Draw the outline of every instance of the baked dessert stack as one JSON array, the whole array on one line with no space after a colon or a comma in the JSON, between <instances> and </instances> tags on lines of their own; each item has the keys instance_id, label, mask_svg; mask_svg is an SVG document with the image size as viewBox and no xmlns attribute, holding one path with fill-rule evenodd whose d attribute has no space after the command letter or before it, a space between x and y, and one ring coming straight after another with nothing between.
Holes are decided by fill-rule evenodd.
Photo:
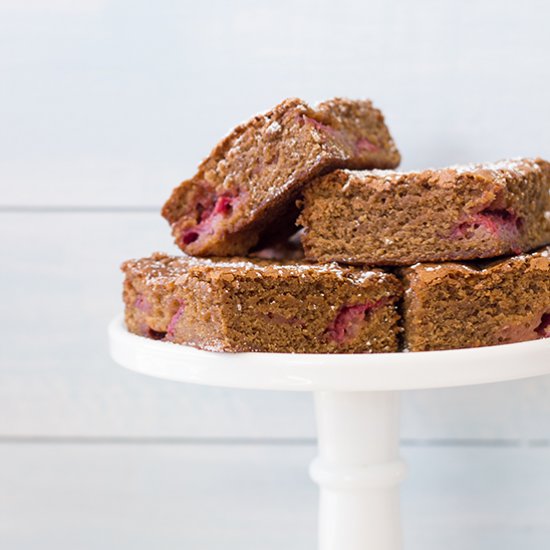
<instances>
[{"instance_id":1,"label":"baked dessert stack","mask_svg":"<svg viewBox=\"0 0 550 550\"><path fill-rule=\"evenodd\" d=\"M302 211L299 221L306 229L302 241L306 257L314 261L336 261L354 265L393 266L404 284L405 292L401 308L404 350L419 351L473 347L518 342L550 336L550 248L539 248L550 243L550 163L540 159L514 159L505 161L416 172L338 170L309 183L303 192Z\"/></svg>"},{"instance_id":2,"label":"baked dessert stack","mask_svg":"<svg viewBox=\"0 0 550 550\"><path fill-rule=\"evenodd\" d=\"M159 255L123 263L127 329L142 336L217 351L257 351L311 353L360 353L435 350L511 343L550 336L550 204L550 164L542 159L521 159L417 172L396 172L400 156L382 115L370 101L335 99L311 107L299 99L290 99L233 130L200 165L196 174L175 189L162 211L184 256ZM300 228L301 246L289 246L286 239Z\"/></svg>"},{"instance_id":3,"label":"baked dessert stack","mask_svg":"<svg viewBox=\"0 0 550 550\"><path fill-rule=\"evenodd\" d=\"M338 168L394 168L399 164L400 156L385 124L381 112L373 107L370 101L355 101L336 99L324 102L313 108L298 99L288 99L269 111L237 127L213 149L192 178L181 183L164 206L162 214L170 223L178 246L187 254L203 256L225 256L246 254L251 248L263 240L295 232L294 221L297 215L295 202L305 183L317 176Z\"/></svg>"}]
</instances>

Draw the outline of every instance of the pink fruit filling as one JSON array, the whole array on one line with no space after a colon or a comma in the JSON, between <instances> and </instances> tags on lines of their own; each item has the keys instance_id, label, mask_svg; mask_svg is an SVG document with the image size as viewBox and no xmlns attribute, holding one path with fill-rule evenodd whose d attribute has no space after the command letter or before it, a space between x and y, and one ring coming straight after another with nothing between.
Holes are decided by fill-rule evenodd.
<instances>
[{"instance_id":1,"label":"pink fruit filling","mask_svg":"<svg viewBox=\"0 0 550 550\"><path fill-rule=\"evenodd\" d=\"M178 308L175 313L172 317L168 325L167 330L167 335L170 337L174 335L177 324L182 316L184 312L185 308L185 302L180 302Z\"/></svg>"},{"instance_id":2,"label":"pink fruit filling","mask_svg":"<svg viewBox=\"0 0 550 550\"><path fill-rule=\"evenodd\" d=\"M151 304L142 294L138 294L138 295L135 300L134 305L136 308L144 313L150 313L150 312L152 308Z\"/></svg>"},{"instance_id":3,"label":"pink fruit filling","mask_svg":"<svg viewBox=\"0 0 550 550\"><path fill-rule=\"evenodd\" d=\"M152 339L157 340L161 340L165 338L166 334L166 332L162 331L157 331L149 327L148 327L146 336L147 336Z\"/></svg>"},{"instance_id":4,"label":"pink fruit filling","mask_svg":"<svg viewBox=\"0 0 550 550\"><path fill-rule=\"evenodd\" d=\"M550 312L543 314L540 323L534 331L542 338L550 338Z\"/></svg>"},{"instance_id":5,"label":"pink fruit filling","mask_svg":"<svg viewBox=\"0 0 550 550\"><path fill-rule=\"evenodd\" d=\"M357 335L361 327L371 312L381 307L386 300L382 299L375 302L366 302L362 304L348 305L342 306L334 319L330 324L325 331L325 337L340 344L352 339Z\"/></svg>"},{"instance_id":6,"label":"pink fruit filling","mask_svg":"<svg viewBox=\"0 0 550 550\"><path fill-rule=\"evenodd\" d=\"M373 152L380 151L380 147L375 144L366 137L355 138L347 133L339 130L329 125L312 118L305 115L297 117L305 123L305 124L313 127L319 131L334 138L339 139L344 144L352 148L356 155L366 152Z\"/></svg>"},{"instance_id":7,"label":"pink fruit filling","mask_svg":"<svg viewBox=\"0 0 550 550\"><path fill-rule=\"evenodd\" d=\"M515 241L519 236L520 231L523 225L523 220L509 209L488 207L472 215L465 221L460 223L455 229L451 235L455 238L462 238L470 236L471 232L481 228L495 237L511 241Z\"/></svg>"},{"instance_id":8,"label":"pink fruit filling","mask_svg":"<svg viewBox=\"0 0 550 550\"><path fill-rule=\"evenodd\" d=\"M207 233L211 234L214 233L216 226L222 218L228 217L232 212L237 197L227 194L217 196L214 192L198 200L194 208L198 219L198 223L184 232L182 237L182 241L185 246L198 240L201 235Z\"/></svg>"},{"instance_id":9,"label":"pink fruit filling","mask_svg":"<svg viewBox=\"0 0 550 550\"><path fill-rule=\"evenodd\" d=\"M199 233L195 231L191 230L187 230L184 234L182 238L183 243L186 245L190 244L196 241L199 237Z\"/></svg>"},{"instance_id":10,"label":"pink fruit filling","mask_svg":"<svg viewBox=\"0 0 550 550\"><path fill-rule=\"evenodd\" d=\"M362 138L357 139L355 143L355 147L356 153L360 153L364 151L373 152L379 151L381 147L379 147L366 138L362 137Z\"/></svg>"},{"instance_id":11,"label":"pink fruit filling","mask_svg":"<svg viewBox=\"0 0 550 550\"><path fill-rule=\"evenodd\" d=\"M315 119L314 119L303 114L301 118L305 124L312 126L319 131L327 134L334 137L340 133L336 129Z\"/></svg>"},{"instance_id":12,"label":"pink fruit filling","mask_svg":"<svg viewBox=\"0 0 550 550\"><path fill-rule=\"evenodd\" d=\"M545 312L534 316L534 318L527 319L520 324L507 326L503 329L499 335L499 341L510 343L529 341L541 338L550 338L550 312Z\"/></svg>"},{"instance_id":13,"label":"pink fruit filling","mask_svg":"<svg viewBox=\"0 0 550 550\"><path fill-rule=\"evenodd\" d=\"M213 210L213 214L220 214L227 215L231 213L232 209L233 198L228 196L220 196L217 200Z\"/></svg>"}]
</instances>

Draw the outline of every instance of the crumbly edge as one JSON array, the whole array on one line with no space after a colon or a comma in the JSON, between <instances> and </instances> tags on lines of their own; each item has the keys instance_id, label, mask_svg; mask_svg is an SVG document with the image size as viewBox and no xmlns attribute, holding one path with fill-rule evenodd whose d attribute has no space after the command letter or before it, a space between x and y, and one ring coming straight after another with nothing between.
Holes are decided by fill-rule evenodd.
<instances>
[{"instance_id":1,"label":"crumbly edge","mask_svg":"<svg viewBox=\"0 0 550 550\"><path fill-rule=\"evenodd\" d=\"M208 349L217 349L224 340L224 320L221 315L219 303L210 283L188 274L181 275L178 280L167 278L152 279L145 274L128 271L124 283L125 318L128 329L133 333L155 339L187 344Z\"/></svg>"},{"instance_id":2,"label":"crumbly edge","mask_svg":"<svg viewBox=\"0 0 550 550\"><path fill-rule=\"evenodd\" d=\"M401 274L406 288L403 309L406 348L412 351L421 351L486 346L534 339L539 337L536 331L544 315L550 312L550 246L533 253L484 263L419 264L402 270Z\"/></svg>"}]
</instances>

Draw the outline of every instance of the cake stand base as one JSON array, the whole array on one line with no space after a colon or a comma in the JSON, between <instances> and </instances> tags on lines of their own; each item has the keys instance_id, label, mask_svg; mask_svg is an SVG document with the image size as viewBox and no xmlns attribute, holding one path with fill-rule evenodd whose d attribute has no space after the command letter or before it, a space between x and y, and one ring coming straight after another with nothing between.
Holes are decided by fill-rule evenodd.
<instances>
[{"instance_id":1,"label":"cake stand base","mask_svg":"<svg viewBox=\"0 0 550 550\"><path fill-rule=\"evenodd\" d=\"M401 549L401 537L399 503L399 485L404 476L405 466L399 455L399 395L395 392L324 392L315 392L319 455L312 463L310 469L311 478L320 486L319 538L321 550L349 549L356 550L367 548L393 550Z\"/></svg>"},{"instance_id":2,"label":"cake stand base","mask_svg":"<svg viewBox=\"0 0 550 550\"><path fill-rule=\"evenodd\" d=\"M405 473L405 466L399 455L399 395L406 390L471 385L530 377L550 373L550 339L524 343L474 349L428 352L354 355L245 353L241 354L207 352L166 342L154 341L128 333L121 319L117 317L109 327L111 354L116 362L134 371L170 380L226 387L314 392L318 435L319 456L311 463L310 474L320 488L319 550L400 550L402 546L399 494L399 487Z\"/></svg>"}]
</instances>

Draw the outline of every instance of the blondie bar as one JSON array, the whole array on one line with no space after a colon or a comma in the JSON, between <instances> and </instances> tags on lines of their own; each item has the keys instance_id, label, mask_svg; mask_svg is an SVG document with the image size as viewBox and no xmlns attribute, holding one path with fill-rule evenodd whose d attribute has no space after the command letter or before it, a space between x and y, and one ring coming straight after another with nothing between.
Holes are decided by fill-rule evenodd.
<instances>
[{"instance_id":1,"label":"blondie bar","mask_svg":"<svg viewBox=\"0 0 550 550\"><path fill-rule=\"evenodd\" d=\"M539 159L518 159L499 162L416 172L338 170L311 182L304 190L303 209L299 221L306 229L302 240L306 257L320 262L335 261L353 264L382 265L410 265L417 262L479 259L524 252L550 243L550 163Z\"/></svg>"},{"instance_id":2,"label":"blondie bar","mask_svg":"<svg viewBox=\"0 0 550 550\"><path fill-rule=\"evenodd\" d=\"M399 317L395 306L402 296L401 284L395 276L380 270L366 270L329 264L319 265L289 261L284 263L257 259L205 259L186 257L172 257L158 253L148 258L125 262L122 267L125 274L124 292L126 326L133 333L155 339L193 346L207 350L238 352L251 351L313 353L361 353L398 351Z\"/></svg>"},{"instance_id":3,"label":"blondie bar","mask_svg":"<svg viewBox=\"0 0 550 550\"><path fill-rule=\"evenodd\" d=\"M406 347L411 351L464 348L511 343L550 337L550 246L532 253L483 263L418 264L402 270L406 288L403 311Z\"/></svg>"}]
</instances>

